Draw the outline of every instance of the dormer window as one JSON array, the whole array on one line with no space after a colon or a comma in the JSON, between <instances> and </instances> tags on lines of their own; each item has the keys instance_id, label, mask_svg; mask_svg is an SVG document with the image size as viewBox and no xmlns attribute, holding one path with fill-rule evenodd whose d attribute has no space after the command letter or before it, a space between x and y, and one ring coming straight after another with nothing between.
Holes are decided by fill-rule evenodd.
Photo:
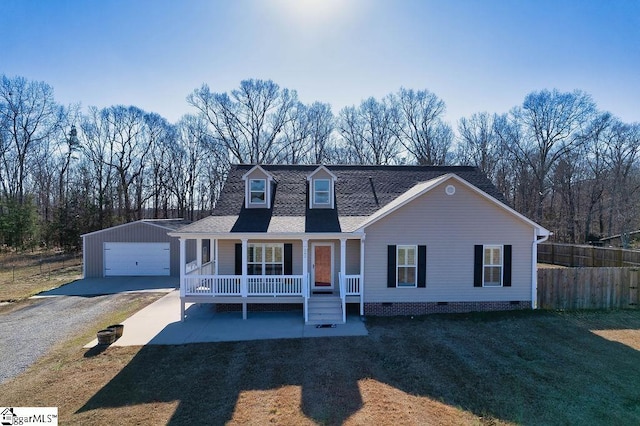
<instances>
[{"instance_id":1,"label":"dormer window","mask_svg":"<svg viewBox=\"0 0 640 426\"><path fill-rule=\"evenodd\" d=\"M243 179L245 183L245 208L270 209L273 202L273 194L276 182L272 174L263 169L260 165L256 165L243 175Z\"/></svg>"},{"instance_id":2,"label":"dormer window","mask_svg":"<svg viewBox=\"0 0 640 426\"><path fill-rule=\"evenodd\" d=\"M255 204L264 204L266 201L266 179L250 179L250 203Z\"/></svg>"},{"instance_id":3,"label":"dormer window","mask_svg":"<svg viewBox=\"0 0 640 426\"><path fill-rule=\"evenodd\" d=\"M331 200L330 199L330 195L331 181L328 179L313 179L313 196L314 200L313 203L317 205L329 205Z\"/></svg>"},{"instance_id":4,"label":"dormer window","mask_svg":"<svg viewBox=\"0 0 640 426\"><path fill-rule=\"evenodd\" d=\"M308 197L309 209L335 209L334 188L337 178L335 174L334 174L324 166L321 165L307 177L308 185Z\"/></svg>"}]
</instances>

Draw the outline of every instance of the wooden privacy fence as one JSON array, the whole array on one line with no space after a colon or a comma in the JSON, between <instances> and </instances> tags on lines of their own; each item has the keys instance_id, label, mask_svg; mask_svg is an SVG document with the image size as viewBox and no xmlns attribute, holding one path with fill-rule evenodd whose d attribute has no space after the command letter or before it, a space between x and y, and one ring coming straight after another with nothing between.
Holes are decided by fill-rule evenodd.
<instances>
[{"instance_id":1,"label":"wooden privacy fence","mask_svg":"<svg viewBox=\"0 0 640 426\"><path fill-rule=\"evenodd\" d=\"M623 268L603 267L601 268L562 268L538 269L538 307L542 309L564 309L568 310L583 309L615 309L638 308L640 303L638 288L640 284L640 268Z\"/></svg>"},{"instance_id":2,"label":"wooden privacy fence","mask_svg":"<svg viewBox=\"0 0 640 426\"><path fill-rule=\"evenodd\" d=\"M577 245L553 243L544 243L538 245L538 262L559 265L570 267L640 267L640 251L634 250L627 250L619 248L597 247L586 245Z\"/></svg>"}]
</instances>

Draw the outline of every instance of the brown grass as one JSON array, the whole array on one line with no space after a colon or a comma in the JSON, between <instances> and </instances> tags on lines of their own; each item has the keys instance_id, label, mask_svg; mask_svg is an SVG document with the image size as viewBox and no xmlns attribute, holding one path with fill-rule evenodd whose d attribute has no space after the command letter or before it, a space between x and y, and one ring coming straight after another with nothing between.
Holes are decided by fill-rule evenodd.
<instances>
[{"instance_id":1,"label":"brown grass","mask_svg":"<svg viewBox=\"0 0 640 426\"><path fill-rule=\"evenodd\" d=\"M275 340L175 346L115 347L102 351L80 349L93 336L88 332L55 349L22 376L0 387L0 405L58 405L62 424L132 423L137 424L374 424L378 425L421 424L640 424L640 336L640 311L560 313L523 312L370 319L368 337Z\"/></svg>"},{"instance_id":2,"label":"brown grass","mask_svg":"<svg viewBox=\"0 0 640 426\"><path fill-rule=\"evenodd\" d=\"M81 270L82 260L80 255L72 255L50 250L19 253L0 253L0 301L18 301L29 297L40 292L54 288L75 280L81 278Z\"/></svg>"}]
</instances>

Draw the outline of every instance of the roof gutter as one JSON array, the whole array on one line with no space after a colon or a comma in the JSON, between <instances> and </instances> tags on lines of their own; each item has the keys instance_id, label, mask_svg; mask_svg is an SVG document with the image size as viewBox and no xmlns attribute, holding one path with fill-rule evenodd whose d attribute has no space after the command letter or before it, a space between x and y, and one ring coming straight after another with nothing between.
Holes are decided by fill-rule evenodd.
<instances>
[{"instance_id":1,"label":"roof gutter","mask_svg":"<svg viewBox=\"0 0 640 426\"><path fill-rule=\"evenodd\" d=\"M538 238L537 231L534 235L534 240L532 244L532 271L531 278L532 276L531 287L531 309L537 309L537 250L537 245L544 242L548 240L552 233L548 232L542 235L542 238Z\"/></svg>"}]
</instances>

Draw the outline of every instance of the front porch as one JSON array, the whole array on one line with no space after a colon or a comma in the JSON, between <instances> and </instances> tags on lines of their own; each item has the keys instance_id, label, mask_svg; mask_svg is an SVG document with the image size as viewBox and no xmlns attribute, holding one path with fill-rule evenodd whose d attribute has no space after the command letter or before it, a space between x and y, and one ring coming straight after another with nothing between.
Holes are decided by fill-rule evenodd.
<instances>
[{"instance_id":1,"label":"front porch","mask_svg":"<svg viewBox=\"0 0 640 426\"><path fill-rule=\"evenodd\" d=\"M180 294L181 304L181 320L185 319L185 303L241 304L243 319L247 318L248 305L259 304L301 304L305 324L346 323L346 303L359 303L359 314L363 316L363 276L364 242L362 238L356 240L347 238L314 240L303 238L299 240L280 240L276 242L259 238L234 240L230 239L197 238L180 240L181 264ZM229 274L232 269L235 273Z\"/></svg>"}]
</instances>

